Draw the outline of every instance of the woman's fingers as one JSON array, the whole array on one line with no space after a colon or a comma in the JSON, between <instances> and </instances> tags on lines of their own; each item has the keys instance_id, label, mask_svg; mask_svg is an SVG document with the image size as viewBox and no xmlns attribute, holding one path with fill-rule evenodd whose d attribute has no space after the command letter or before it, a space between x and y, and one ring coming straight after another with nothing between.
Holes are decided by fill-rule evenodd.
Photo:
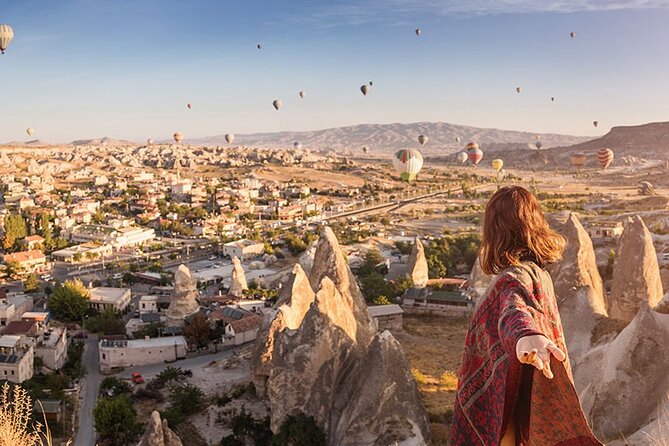
<instances>
[{"instance_id":1,"label":"woman's fingers","mask_svg":"<svg viewBox=\"0 0 669 446\"><path fill-rule=\"evenodd\" d=\"M548 379L553 379L554 376L550 366L550 355L547 360L543 361L543 372L544 376Z\"/></svg>"},{"instance_id":2,"label":"woman's fingers","mask_svg":"<svg viewBox=\"0 0 669 446\"><path fill-rule=\"evenodd\" d=\"M564 352L558 348L555 344L551 343L549 343L546 347L549 353L553 354L558 361L563 362L566 360L566 356Z\"/></svg>"},{"instance_id":3,"label":"woman's fingers","mask_svg":"<svg viewBox=\"0 0 669 446\"><path fill-rule=\"evenodd\" d=\"M532 349L529 353L526 362L529 364L533 364L536 360L538 352L538 350L536 349Z\"/></svg>"}]
</instances>

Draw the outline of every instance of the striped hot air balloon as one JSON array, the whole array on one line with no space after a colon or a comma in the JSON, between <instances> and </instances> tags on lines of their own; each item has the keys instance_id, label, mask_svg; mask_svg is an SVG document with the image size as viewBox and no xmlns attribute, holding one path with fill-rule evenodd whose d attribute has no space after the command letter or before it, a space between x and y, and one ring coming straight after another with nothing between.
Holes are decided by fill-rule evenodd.
<instances>
[{"instance_id":1,"label":"striped hot air balloon","mask_svg":"<svg viewBox=\"0 0 669 446\"><path fill-rule=\"evenodd\" d=\"M184 134L180 132L176 132L173 136L174 139L177 144L179 144L183 141L184 137Z\"/></svg>"},{"instance_id":2,"label":"striped hot air balloon","mask_svg":"<svg viewBox=\"0 0 669 446\"><path fill-rule=\"evenodd\" d=\"M492 168L499 173L502 170L504 163L502 159L493 159L491 163Z\"/></svg>"},{"instance_id":3,"label":"striped hot air balloon","mask_svg":"<svg viewBox=\"0 0 669 446\"><path fill-rule=\"evenodd\" d=\"M587 155L583 153L577 152L579 153L573 153L570 157L570 161L572 165L578 169L579 169L583 166L584 166L587 160Z\"/></svg>"},{"instance_id":4,"label":"striped hot air balloon","mask_svg":"<svg viewBox=\"0 0 669 446\"><path fill-rule=\"evenodd\" d=\"M5 24L0 24L0 53L4 54L6 49L7 49L14 36L13 29L9 25Z\"/></svg>"},{"instance_id":5,"label":"striped hot air balloon","mask_svg":"<svg viewBox=\"0 0 669 446\"><path fill-rule=\"evenodd\" d=\"M457 155L457 160L461 163L465 163L468 159L468 154L465 152L459 152Z\"/></svg>"},{"instance_id":6,"label":"striped hot air balloon","mask_svg":"<svg viewBox=\"0 0 669 446\"><path fill-rule=\"evenodd\" d=\"M393 165L402 180L409 181L413 181L423 166L423 158L421 153L415 149L402 149L395 153L393 160Z\"/></svg>"},{"instance_id":7,"label":"striped hot air balloon","mask_svg":"<svg viewBox=\"0 0 669 446\"><path fill-rule=\"evenodd\" d=\"M609 148L602 148L597 151L597 158L599 163L603 170L606 170L609 165L610 165L614 158L614 152Z\"/></svg>"},{"instance_id":8,"label":"striped hot air balloon","mask_svg":"<svg viewBox=\"0 0 669 446\"><path fill-rule=\"evenodd\" d=\"M479 146L477 142L470 142L465 147L470 162L475 166L479 164L483 157L483 153Z\"/></svg>"}]
</instances>

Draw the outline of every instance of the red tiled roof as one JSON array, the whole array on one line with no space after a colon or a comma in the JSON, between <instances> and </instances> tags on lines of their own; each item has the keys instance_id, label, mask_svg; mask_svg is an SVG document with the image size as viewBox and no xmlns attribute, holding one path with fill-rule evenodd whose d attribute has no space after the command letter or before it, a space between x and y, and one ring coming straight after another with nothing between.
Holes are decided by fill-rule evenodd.
<instances>
[{"instance_id":1,"label":"red tiled roof","mask_svg":"<svg viewBox=\"0 0 669 446\"><path fill-rule=\"evenodd\" d=\"M32 329L36 322L35 320L23 320L19 321L13 321L9 322L2 332L3 335L16 335L29 333Z\"/></svg>"},{"instance_id":2,"label":"red tiled roof","mask_svg":"<svg viewBox=\"0 0 669 446\"><path fill-rule=\"evenodd\" d=\"M27 261L42 260L46 260L45 256L42 252L35 250L26 251L18 252L12 254L8 254L4 255L3 260L5 263L12 262L22 263Z\"/></svg>"},{"instance_id":3,"label":"red tiled roof","mask_svg":"<svg viewBox=\"0 0 669 446\"><path fill-rule=\"evenodd\" d=\"M24 238L25 241L29 243L32 242L40 242L44 241L44 238L42 236L38 235L31 235L33 236L28 236Z\"/></svg>"},{"instance_id":4,"label":"red tiled roof","mask_svg":"<svg viewBox=\"0 0 669 446\"><path fill-rule=\"evenodd\" d=\"M239 333L259 328L263 324L263 319L260 315L253 314L253 315L237 320L229 322L235 332L235 333Z\"/></svg>"}]
</instances>

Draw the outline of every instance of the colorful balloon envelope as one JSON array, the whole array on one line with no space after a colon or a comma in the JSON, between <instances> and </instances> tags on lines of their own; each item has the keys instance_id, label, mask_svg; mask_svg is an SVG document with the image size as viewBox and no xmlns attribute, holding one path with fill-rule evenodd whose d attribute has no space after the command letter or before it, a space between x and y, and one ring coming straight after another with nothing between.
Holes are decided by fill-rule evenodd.
<instances>
[{"instance_id":1,"label":"colorful balloon envelope","mask_svg":"<svg viewBox=\"0 0 669 446\"><path fill-rule=\"evenodd\" d=\"M417 29L419 28L415 29L415 32L416 36L420 36L422 32L421 29Z\"/></svg>"},{"instance_id":2,"label":"colorful balloon envelope","mask_svg":"<svg viewBox=\"0 0 669 446\"><path fill-rule=\"evenodd\" d=\"M273 101L273 106L277 111L281 108L282 104L282 102L278 99L277 99Z\"/></svg>"},{"instance_id":3,"label":"colorful balloon envelope","mask_svg":"<svg viewBox=\"0 0 669 446\"><path fill-rule=\"evenodd\" d=\"M571 38L575 38L576 34L575 32L570 32L570 36Z\"/></svg>"},{"instance_id":4,"label":"colorful balloon envelope","mask_svg":"<svg viewBox=\"0 0 669 446\"><path fill-rule=\"evenodd\" d=\"M192 109L192 104L190 103L188 103L187 106L188 109Z\"/></svg>"},{"instance_id":5,"label":"colorful balloon envelope","mask_svg":"<svg viewBox=\"0 0 669 446\"><path fill-rule=\"evenodd\" d=\"M602 148L597 151L597 158L600 165L604 171L610 165L614 158L614 153L611 149L607 148Z\"/></svg>"},{"instance_id":6,"label":"colorful balloon envelope","mask_svg":"<svg viewBox=\"0 0 669 446\"><path fill-rule=\"evenodd\" d=\"M360 87L360 90L365 97L368 93L370 89L370 87L366 84L365 84Z\"/></svg>"},{"instance_id":7,"label":"colorful balloon envelope","mask_svg":"<svg viewBox=\"0 0 669 446\"><path fill-rule=\"evenodd\" d=\"M598 125L598 121L593 121L593 126L596 128Z\"/></svg>"},{"instance_id":8,"label":"colorful balloon envelope","mask_svg":"<svg viewBox=\"0 0 669 446\"><path fill-rule=\"evenodd\" d=\"M180 132L176 132L173 136L174 139L177 144L179 144L183 141L184 137L184 134Z\"/></svg>"},{"instance_id":9,"label":"colorful balloon envelope","mask_svg":"<svg viewBox=\"0 0 669 446\"><path fill-rule=\"evenodd\" d=\"M232 144L235 138L235 135L233 134L226 134L225 137L225 139L228 144Z\"/></svg>"},{"instance_id":10,"label":"colorful balloon envelope","mask_svg":"<svg viewBox=\"0 0 669 446\"><path fill-rule=\"evenodd\" d=\"M402 180L409 181L413 181L423 166L423 159L422 155L418 150L412 149L402 149L395 153L393 160L393 165Z\"/></svg>"},{"instance_id":11,"label":"colorful balloon envelope","mask_svg":"<svg viewBox=\"0 0 669 446\"><path fill-rule=\"evenodd\" d=\"M305 92L303 91L299 91L299 94L300 98L304 98L305 96Z\"/></svg>"},{"instance_id":12,"label":"colorful balloon envelope","mask_svg":"<svg viewBox=\"0 0 669 446\"><path fill-rule=\"evenodd\" d=\"M466 147L468 157L470 162L475 166L479 164L483 157L483 153L479 146L476 142L469 142Z\"/></svg>"},{"instance_id":13,"label":"colorful balloon envelope","mask_svg":"<svg viewBox=\"0 0 669 446\"><path fill-rule=\"evenodd\" d=\"M426 136L421 134L420 136L419 134L418 140L419 144L423 146L428 142L429 138Z\"/></svg>"},{"instance_id":14,"label":"colorful balloon envelope","mask_svg":"<svg viewBox=\"0 0 669 446\"><path fill-rule=\"evenodd\" d=\"M465 163L468 159L468 154L465 152L459 152L457 155L457 160L461 163Z\"/></svg>"},{"instance_id":15,"label":"colorful balloon envelope","mask_svg":"<svg viewBox=\"0 0 669 446\"><path fill-rule=\"evenodd\" d=\"M367 154L369 151L369 147L367 146L363 146L362 149L363 153Z\"/></svg>"},{"instance_id":16,"label":"colorful balloon envelope","mask_svg":"<svg viewBox=\"0 0 669 446\"><path fill-rule=\"evenodd\" d=\"M516 87L516 89L515 89L517 93L521 93L522 92L522 88L520 87Z\"/></svg>"},{"instance_id":17,"label":"colorful balloon envelope","mask_svg":"<svg viewBox=\"0 0 669 446\"><path fill-rule=\"evenodd\" d=\"M26 131L29 136L32 136L34 132L34 129L32 128L28 128Z\"/></svg>"},{"instance_id":18,"label":"colorful balloon envelope","mask_svg":"<svg viewBox=\"0 0 669 446\"><path fill-rule=\"evenodd\" d=\"M570 156L570 161L573 166L579 168L585 165L585 164L587 160L587 155L579 152L580 153L575 153Z\"/></svg>"},{"instance_id":19,"label":"colorful balloon envelope","mask_svg":"<svg viewBox=\"0 0 669 446\"><path fill-rule=\"evenodd\" d=\"M492 168L496 171L499 172L502 170L504 164L502 159L493 159L491 163Z\"/></svg>"},{"instance_id":20,"label":"colorful balloon envelope","mask_svg":"<svg viewBox=\"0 0 669 446\"><path fill-rule=\"evenodd\" d=\"M4 54L14 36L13 29L8 25L4 24L0 24L0 53Z\"/></svg>"}]
</instances>

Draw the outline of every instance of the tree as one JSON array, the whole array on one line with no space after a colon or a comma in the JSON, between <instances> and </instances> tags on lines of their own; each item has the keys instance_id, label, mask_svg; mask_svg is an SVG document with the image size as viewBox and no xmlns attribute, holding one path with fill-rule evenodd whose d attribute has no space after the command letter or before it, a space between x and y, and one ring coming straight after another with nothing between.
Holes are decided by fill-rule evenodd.
<instances>
[{"instance_id":1,"label":"tree","mask_svg":"<svg viewBox=\"0 0 669 446\"><path fill-rule=\"evenodd\" d=\"M27 277L24 283L24 287L26 292L29 293L33 293L37 291L38 291L40 284L36 274L32 273L27 276Z\"/></svg>"},{"instance_id":2,"label":"tree","mask_svg":"<svg viewBox=\"0 0 669 446\"><path fill-rule=\"evenodd\" d=\"M3 249L8 252L13 252L20 249L19 241L23 239L28 234L25 220L21 214L8 214L4 220L4 227L5 233L2 240Z\"/></svg>"},{"instance_id":3,"label":"tree","mask_svg":"<svg viewBox=\"0 0 669 446\"><path fill-rule=\"evenodd\" d=\"M22 274L23 270L23 268L15 261L5 262L5 270L7 275L13 278L15 278Z\"/></svg>"},{"instance_id":4,"label":"tree","mask_svg":"<svg viewBox=\"0 0 669 446\"><path fill-rule=\"evenodd\" d=\"M68 280L56 286L48 301L48 306L56 319L68 322L76 322L81 320L85 314L88 307L89 291L79 279Z\"/></svg>"},{"instance_id":5,"label":"tree","mask_svg":"<svg viewBox=\"0 0 669 446\"><path fill-rule=\"evenodd\" d=\"M272 446L325 446L326 442L326 438L324 432L318 425L312 416L307 416L302 413L294 415L290 415L281 426L278 433L272 439Z\"/></svg>"},{"instance_id":6,"label":"tree","mask_svg":"<svg viewBox=\"0 0 669 446\"><path fill-rule=\"evenodd\" d=\"M125 394L111 398L107 398L99 399L93 411L95 423L95 429L100 436L111 441L114 445L124 445L132 443L137 437L141 428L136 419L136 412L129 399Z\"/></svg>"},{"instance_id":7,"label":"tree","mask_svg":"<svg viewBox=\"0 0 669 446\"><path fill-rule=\"evenodd\" d=\"M45 250L49 251L53 248L53 244L52 233L49 216L46 212L40 213L40 219L38 225L37 231L44 239L44 246Z\"/></svg>"},{"instance_id":8,"label":"tree","mask_svg":"<svg viewBox=\"0 0 669 446\"><path fill-rule=\"evenodd\" d=\"M211 328L204 314L198 313L192 319L183 329L183 334L189 343L197 345L199 348L207 345L209 341L211 333Z\"/></svg>"},{"instance_id":9,"label":"tree","mask_svg":"<svg viewBox=\"0 0 669 446\"><path fill-rule=\"evenodd\" d=\"M112 308L107 308L102 312L92 317L86 321L86 328L92 332L100 333L106 335L125 334L125 324L119 312Z\"/></svg>"},{"instance_id":10,"label":"tree","mask_svg":"<svg viewBox=\"0 0 669 446\"><path fill-rule=\"evenodd\" d=\"M132 394L132 387L127 381L121 380L117 378L112 376L108 376L103 379L100 385L100 395L104 395L110 392L112 396L117 396L123 394Z\"/></svg>"}]
</instances>

